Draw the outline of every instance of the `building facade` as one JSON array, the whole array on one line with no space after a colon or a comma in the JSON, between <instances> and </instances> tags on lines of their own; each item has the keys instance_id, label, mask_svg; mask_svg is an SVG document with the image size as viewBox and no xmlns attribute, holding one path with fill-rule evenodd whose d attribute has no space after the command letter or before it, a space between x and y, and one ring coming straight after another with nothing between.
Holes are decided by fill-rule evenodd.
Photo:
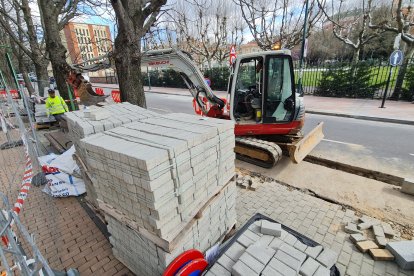
<instances>
[{"instance_id":1,"label":"building facade","mask_svg":"<svg viewBox=\"0 0 414 276\"><path fill-rule=\"evenodd\" d=\"M111 51L112 51L112 44L109 26L105 25L90 24L84 23L69 22L61 32L62 41L67 50L67 62L70 64L74 64L84 62L104 55ZM92 78L102 78L108 75L108 74L113 75L113 69L108 69L95 72L89 72L88 75Z\"/></svg>"}]
</instances>

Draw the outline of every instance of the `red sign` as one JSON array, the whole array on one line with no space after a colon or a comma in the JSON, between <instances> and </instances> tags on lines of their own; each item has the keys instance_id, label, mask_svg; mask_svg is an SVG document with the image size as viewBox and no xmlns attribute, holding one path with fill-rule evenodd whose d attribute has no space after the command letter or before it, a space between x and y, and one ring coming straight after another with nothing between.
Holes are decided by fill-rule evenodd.
<instances>
[{"instance_id":1,"label":"red sign","mask_svg":"<svg viewBox=\"0 0 414 276\"><path fill-rule=\"evenodd\" d=\"M160 65L168 64L169 62L169 60L166 60L162 61L155 61L147 63L149 64L149 66Z\"/></svg>"},{"instance_id":2,"label":"red sign","mask_svg":"<svg viewBox=\"0 0 414 276\"><path fill-rule=\"evenodd\" d=\"M235 47L233 44L230 49L230 64L231 66L234 62L237 56L236 54Z\"/></svg>"}]
</instances>

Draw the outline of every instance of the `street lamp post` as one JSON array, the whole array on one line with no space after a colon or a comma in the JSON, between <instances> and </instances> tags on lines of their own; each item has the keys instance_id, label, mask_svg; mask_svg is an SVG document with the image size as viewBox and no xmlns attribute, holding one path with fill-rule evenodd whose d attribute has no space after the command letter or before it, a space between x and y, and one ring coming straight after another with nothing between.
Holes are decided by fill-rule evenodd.
<instances>
[{"instance_id":1,"label":"street lamp post","mask_svg":"<svg viewBox=\"0 0 414 276\"><path fill-rule=\"evenodd\" d=\"M303 74L303 64L305 49L306 38L307 30L308 10L308 4L309 0L304 0L306 1L305 6L305 14L303 30L302 39L301 51L301 55L299 63L299 71L298 88L301 96L303 96L302 78Z\"/></svg>"}]
</instances>

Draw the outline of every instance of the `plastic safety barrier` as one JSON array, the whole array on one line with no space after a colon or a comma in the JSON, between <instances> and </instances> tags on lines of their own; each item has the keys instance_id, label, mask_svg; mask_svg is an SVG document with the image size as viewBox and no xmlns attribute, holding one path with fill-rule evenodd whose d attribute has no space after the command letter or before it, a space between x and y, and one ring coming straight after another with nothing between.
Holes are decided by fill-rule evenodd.
<instances>
[{"instance_id":1,"label":"plastic safety barrier","mask_svg":"<svg viewBox=\"0 0 414 276\"><path fill-rule=\"evenodd\" d=\"M112 90L111 93L112 99L113 97L114 102L119 103L121 103L121 95L119 90Z\"/></svg>"}]
</instances>

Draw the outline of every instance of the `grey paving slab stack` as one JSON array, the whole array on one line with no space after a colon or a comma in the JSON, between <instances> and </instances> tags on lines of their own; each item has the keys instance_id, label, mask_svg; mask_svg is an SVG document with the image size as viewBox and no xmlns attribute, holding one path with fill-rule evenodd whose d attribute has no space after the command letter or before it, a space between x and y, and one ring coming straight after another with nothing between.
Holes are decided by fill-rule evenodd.
<instances>
[{"instance_id":1,"label":"grey paving slab stack","mask_svg":"<svg viewBox=\"0 0 414 276\"><path fill-rule=\"evenodd\" d=\"M280 224L271 222L264 220L258 220L249 226L230 246L218 259L208 271L204 272L204 276L238 275L241 276L273 276L284 275L282 276L297 275L307 276L318 275L331 275L330 270L337 260L338 254L328 248L325 248L319 245L312 247L302 243L299 239L296 240L295 247L289 244L292 234L281 228ZM246 240L250 240L250 242L246 244Z\"/></svg>"},{"instance_id":2,"label":"grey paving slab stack","mask_svg":"<svg viewBox=\"0 0 414 276\"><path fill-rule=\"evenodd\" d=\"M47 114L46 104L40 104L36 103L35 106L35 119L36 123L41 123L39 124L46 123L54 122L57 121L53 118L55 117L49 117Z\"/></svg>"},{"instance_id":3,"label":"grey paving slab stack","mask_svg":"<svg viewBox=\"0 0 414 276\"><path fill-rule=\"evenodd\" d=\"M183 230L177 236L174 247L167 251L141 233L128 227L124 224L110 216L106 216L108 223L108 229L111 234L110 241L113 246L114 255L120 260L132 271L137 275L161 275L170 262L181 253L189 249L195 248L204 252L213 245L227 233L233 226L236 219L235 201L236 189L233 181L225 189L210 202L203 211L201 218L195 219Z\"/></svg>"},{"instance_id":4,"label":"grey paving slab stack","mask_svg":"<svg viewBox=\"0 0 414 276\"><path fill-rule=\"evenodd\" d=\"M96 175L95 188L100 209L105 212L112 237L115 255L138 275L159 275L174 257L186 249L194 248L204 251L216 243L235 223L235 199L236 187L233 180L235 171L234 136L234 124L229 121L176 113L145 119L81 139L81 146L85 151L89 165ZM145 252L141 252L135 248L145 248Z\"/></svg>"},{"instance_id":5,"label":"grey paving slab stack","mask_svg":"<svg viewBox=\"0 0 414 276\"><path fill-rule=\"evenodd\" d=\"M89 166L85 151L80 144L80 140L91 135L103 132L125 124L153 117L159 116L159 114L129 103L125 102L124 103L108 105L101 107L96 107L92 106L87 109L65 113L66 120L68 124L68 135L75 146L77 154L88 170ZM80 166L83 178L86 188L88 201L96 207L98 207L96 191L93 185L95 178L93 171L89 170L87 172ZM102 116L102 113L106 113L107 116ZM94 142L99 143L99 141Z\"/></svg>"}]
</instances>

